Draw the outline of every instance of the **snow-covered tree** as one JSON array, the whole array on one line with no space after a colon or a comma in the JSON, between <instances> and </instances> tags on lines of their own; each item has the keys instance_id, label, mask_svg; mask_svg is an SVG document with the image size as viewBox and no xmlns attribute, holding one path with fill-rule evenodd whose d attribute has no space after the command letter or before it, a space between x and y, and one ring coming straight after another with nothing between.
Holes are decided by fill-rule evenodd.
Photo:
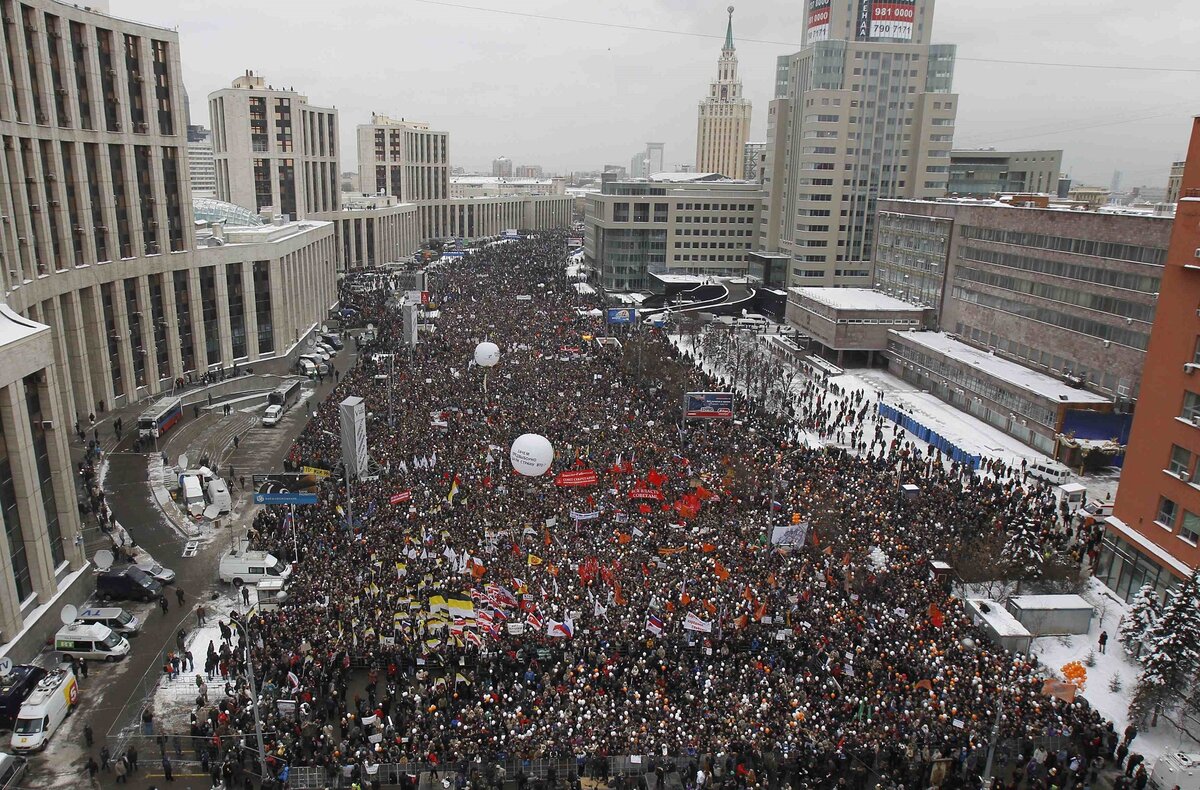
<instances>
[{"instance_id":1,"label":"snow-covered tree","mask_svg":"<svg viewBox=\"0 0 1200 790\"><path fill-rule=\"evenodd\" d=\"M1036 578L1041 575L1044 561L1040 528L1034 519L1027 515L1020 515L1009 526L1009 535L1001 554L1002 560L1009 575L1019 580Z\"/></svg>"},{"instance_id":2,"label":"snow-covered tree","mask_svg":"<svg viewBox=\"0 0 1200 790\"><path fill-rule=\"evenodd\" d=\"M1119 637L1127 652L1135 658L1139 658L1145 645L1145 641L1161 614L1161 605L1152 585L1146 583L1133 599L1128 610L1122 617L1119 624Z\"/></svg>"},{"instance_id":3,"label":"snow-covered tree","mask_svg":"<svg viewBox=\"0 0 1200 790\"><path fill-rule=\"evenodd\" d=\"M1145 724L1152 714L1174 708L1192 695L1200 665L1200 575L1193 573L1180 588L1171 593L1160 617L1146 636L1146 655L1143 661L1144 669L1130 705L1129 718L1140 725Z\"/></svg>"}]
</instances>

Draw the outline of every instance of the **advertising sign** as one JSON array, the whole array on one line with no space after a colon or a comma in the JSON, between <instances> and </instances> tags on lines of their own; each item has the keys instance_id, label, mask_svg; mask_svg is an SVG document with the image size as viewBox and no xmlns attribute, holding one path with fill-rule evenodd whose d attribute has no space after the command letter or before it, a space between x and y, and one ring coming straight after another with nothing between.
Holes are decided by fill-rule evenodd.
<instances>
[{"instance_id":1,"label":"advertising sign","mask_svg":"<svg viewBox=\"0 0 1200 790\"><path fill-rule=\"evenodd\" d=\"M520 234L517 229L506 229L501 232L504 239L520 239Z\"/></svg>"},{"instance_id":2,"label":"advertising sign","mask_svg":"<svg viewBox=\"0 0 1200 790\"><path fill-rule=\"evenodd\" d=\"M733 394L725 392L688 392L686 395L685 418L731 419L733 415Z\"/></svg>"},{"instance_id":3,"label":"advertising sign","mask_svg":"<svg viewBox=\"0 0 1200 790\"><path fill-rule=\"evenodd\" d=\"M320 477L310 474L282 473L253 475L254 495L253 499L256 504L317 504Z\"/></svg>"},{"instance_id":4,"label":"advertising sign","mask_svg":"<svg viewBox=\"0 0 1200 790\"><path fill-rule=\"evenodd\" d=\"M807 43L828 40L830 33L830 6L831 0L810 0L807 24Z\"/></svg>"},{"instance_id":5,"label":"advertising sign","mask_svg":"<svg viewBox=\"0 0 1200 790\"><path fill-rule=\"evenodd\" d=\"M331 476L331 471L327 469L307 466L301 466L301 472L306 475L310 475L316 477L325 478Z\"/></svg>"},{"instance_id":6,"label":"advertising sign","mask_svg":"<svg viewBox=\"0 0 1200 790\"><path fill-rule=\"evenodd\" d=\"M343 460L348 474L352 476L360 476L368 474L368 460L365 401L361 398L352 396L344 399L339 405L340 430Z\"/></svg>"},{"instance_id":7,"label":"advertising sign","mask_svg":"<svg viewBox=\"0 0 1200 790\"><path fill-rule=\"evenodd\" d=\"M856 22L856 39L862 41L878 40L882 39L911 41L913 37L915 16L915 0L859 0L858 11Z\"/></svg>"},{"instance_id":8,"label":"advertising sign","mask_svg":"<svg viewBox=\"0 0 1200 790\"><path fill-rule=\"evenodd\" d=\"M412 491L405 491L392 495L390 498L390 504L394 505L409 501L411 500Z\"/></svg>"},{"instance_id":9,"label":"advertising sign","mask_svg":"<svg viewBox=\"0 0 1200 790\"><path fill-rule=\"evenodd\" d=\"M610 324L631 324L635 322L637 317L637 313L636 309L626 308L608 308L607 313L607 322Z\"/></svg>"},{"instance_id":10,"label":"advertising sign","mask_svg":"<svg viewBox=\"0 0 1200 790\"><path fill-rule=\"evenodd\" d=\"M584 246L584 239L581 237L568 237L568 247L573 248L578 248Z\"/></svg>"},{"instance_id":11,"label":"advertising sign","mask_svg":"<svg viewBox=\"0 0 1200 790\"><path fill-rule=\"evenodd\" d=\"M892 39L913 40L915 9L915 0L875 0L872 4L870 34L871 39Z\"/></svg>"}]
</instances>

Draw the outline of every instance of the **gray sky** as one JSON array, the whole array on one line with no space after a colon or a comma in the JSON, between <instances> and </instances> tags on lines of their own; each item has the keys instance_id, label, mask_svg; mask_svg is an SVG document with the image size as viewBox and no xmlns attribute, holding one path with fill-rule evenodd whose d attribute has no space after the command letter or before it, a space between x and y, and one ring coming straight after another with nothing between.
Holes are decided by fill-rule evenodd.
<instances>
[{"instance_id":1,"label":"gray sky","mask_svg":"<svg viewBox=\"0 0 1200 790\"><path fill-rule=\"evenodd\" d=\"M625 165L646 140L665 141L667 166L693 162L697 106L715 72L728 0L592 0L586 4L547 0L447 0L455 4L710 35L713 39L555 21L406 0L204 0L198 4L153 0L111 0L115 15L180 29L184 73L196 122L207 123L207 95L250 67L276 86L294 87L319 105L335 105L341 113L343 170L356 167L353 130L374 111L421 120L451 133L452 164L483 170L498 155L560 171L597 169L606 162ZM1065 169L1079 182L1108 186L1113 170L1122 170L1124 185L1164 186L1169 163L1185 154L1190 115L1200 112L1200 74L1074 69L972 62L962 58L1198 68L1200 61L1185 55L1200 32L1194 0L938 0L933 41L959 45L954 87L960 95L956 147L1063 148ZM734 30L745 92L754 104L753 139L765 139L766 108L772 94L775 57L799 49L802 0L735 0Z\"/></svg>"}]
</instances>

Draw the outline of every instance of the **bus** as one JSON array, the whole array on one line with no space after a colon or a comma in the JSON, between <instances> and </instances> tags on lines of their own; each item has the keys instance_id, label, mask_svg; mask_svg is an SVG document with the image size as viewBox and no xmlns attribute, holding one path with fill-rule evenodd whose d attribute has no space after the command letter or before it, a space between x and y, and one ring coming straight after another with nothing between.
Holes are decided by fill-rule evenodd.
<instances>
[{"instance_id":1,"label":"bus","mask_svg":"<svg viewBox=\"0 0 1200 790\"><path fill-rule=\"evenodd\" d=\"M161 399L140 416L137 424L139 437L143 439L158 438L165 434L182 419L183 412L181 399L177 397Z\"/></svg>"},{"instance_id":2,"label":"bus","mask_svg":"<svg viewBox=\"0 0 1200 790\"><path fill-rule=\"evenodd\" d=\"M287 384L281 385L269 394L268 399L268 405L280 405L284 413L299 401L302 391L302 383L299 379Z\"/></svg>"}]
</instances>

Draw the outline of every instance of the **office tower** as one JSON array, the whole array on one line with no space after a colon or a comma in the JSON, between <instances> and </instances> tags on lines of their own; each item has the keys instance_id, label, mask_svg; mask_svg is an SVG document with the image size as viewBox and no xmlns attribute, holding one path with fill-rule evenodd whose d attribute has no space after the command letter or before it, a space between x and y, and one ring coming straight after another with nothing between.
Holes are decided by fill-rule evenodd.
<instances>
[{"instance_id":1,"label":"office tower","mask_svg":"<svg viewBox=\"0 0 1200 790\"><path fill-rule=\"evenodd\" d=\"M929 198L945 195L958 98L951 92L955 47L930 44L935 0L864 0L853 5L827 0L809 0L802 50L778 60L775 96L768 119L767 182L770 188L766 240L792 259L791 285L869 285L876 202L880 197Z\"/></svg>"},{"instance_id":2,"label":"office tower","mask_svg":"<svg viewBox=\"0 0 1200 790\"><path fill-rule=\"evenodd\" d=\"M299 219L321 212L335 211L339 208L340 176L338 165L338 127L336 110L311 105L307 97L290 89L278 88L267 84L262 76L248 70L228 87L209 94L210 117L212 125L218 199L260 212L269 207L275 212Z\"/></svg>"},{"instance_id":3,"label":"office tower","mask_svg":"<svg viewBox=\"0 0 1200 790\"><path fill-rule=\"evenodd\" d=\"M492 161L492 175L495 177L512 177L513 173L513 163L509 158L502 156Z\"/></svg>"},{"instance_id":4,"label":"office tower","mask_svg":"<svg viewBox=\"0 0 1200 790\"><path fill-rule=\"evenodd\" d=\"M741 82L737 74L738 61L735 51L732 28L732 14L735 8L730 5L726 37L718 62L717 77L710 85L710 94L700 102L698 112L696 171L700 173L719 173L729 178L740 179L744 177L744 145L749 137L752 103L743 97Z\"/></svg>"},{"instance_id":5,"label":"office tower","mask_svg":"<svg viewBox=\"0 0 1200 790\"><path fill-rule=\"evenodd\" d=\"M202 198L212 198L216 196L216 187L215 164L210 131L203 126L188 125L188 171L191 184L193 197Z\"/></svg>"},{"instance_id":6,"label":"office tower","mask_svg":"<svg viewBox=\"0 0 1200 790\"><path fill-rule=\"evenodd\" d=\"M448 132L432 131L427 123L393 119L373 112L370 123L357 126L357 145L359 165L359 179L364 191L389 194L403 202L441 200L448 197L449 157Z\"/></svg>"},{"instance_id":7,"label":"office tower","mask_svg":"<svg viewBox=\"0 0 1200 790\"><path fill-rule=\"evenodd\" d=\"M1169 173L1167 188L1166 202L1171 203L1177 203L1180 197L1181 187L1184 169L1186 162L1182 161L1177 161L1172 163Z\"/></svg>"},{"instance_id":8,"label":"office tower","mask_svg":"<svg viewBox=\"0 0 1200 790\"><path fill-rule=\"evenodd\" d=\"M631 159L631 164L629 172L631 178L648 178L663 171L664 143L648 142L645 148L634 155Z\"/></svg>"}]
</instances>

